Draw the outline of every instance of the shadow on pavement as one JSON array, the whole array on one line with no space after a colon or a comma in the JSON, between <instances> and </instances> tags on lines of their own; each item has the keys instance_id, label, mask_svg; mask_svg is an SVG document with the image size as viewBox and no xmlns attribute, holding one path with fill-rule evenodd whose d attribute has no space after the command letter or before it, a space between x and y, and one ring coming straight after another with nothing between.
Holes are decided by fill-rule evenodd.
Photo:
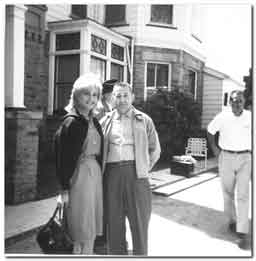
<instances>
[{"instance_id":1,"label":"shadow on pavement","mask_svg":"<svg viewBox=\"0 0 256 261\"><path fill-rule=\"evenodd\" d=\"M237 236L231 233L227 230L227 220L223 212L210 208L204 206L200 206L192 203L170 198L164 198L160 196L154 196L153 205L153 213L158 215L163 218L173 221L179 224L188 226L206 233L211 237L231 242L236 244Z\"/></svg>"}]
</instances>

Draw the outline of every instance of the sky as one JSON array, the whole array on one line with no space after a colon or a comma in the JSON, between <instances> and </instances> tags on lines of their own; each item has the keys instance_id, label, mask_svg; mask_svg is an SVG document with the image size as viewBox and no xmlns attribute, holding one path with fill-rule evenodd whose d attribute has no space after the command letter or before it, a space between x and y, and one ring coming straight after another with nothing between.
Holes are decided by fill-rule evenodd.
<instances>
[{"instance_id":1,"label":"sky","mask_svg":"<svg viewBox=\"0 0 256 261\"><path fill-rule=\"evenodd\" d=\"M243 83L243 76L248 75L251 64L251 47L252 43L251 36L251 4L233 4L208 4L204 5L206 11L205 20L205 26L206 30L204 31L206 58L206 66L222 72L228 75L232 78L242 83Z\"/></svg>"}]
</instances>

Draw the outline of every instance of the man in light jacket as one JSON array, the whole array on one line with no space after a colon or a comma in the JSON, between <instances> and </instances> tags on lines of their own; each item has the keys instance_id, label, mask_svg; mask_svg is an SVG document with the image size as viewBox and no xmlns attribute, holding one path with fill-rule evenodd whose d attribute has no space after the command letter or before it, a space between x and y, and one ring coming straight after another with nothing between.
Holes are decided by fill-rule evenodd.
<instances>
[{"instance_id":1,"label":"man in light jacket","mask_svg":"<svg viewBox=\"0 0 256 261\"><path fill-rule=\"evenodd\" d=\"M130 85L126 83L115 83L113 91L113 97L116 110L107 114L101 121L104 137L103 168L106 184L106 201L107 225L107 233L109 254L114 255L122 255L127 254L125 234L126 233L125 220L127 216L129 221L131 230L133 245L133 255L147 255L148 251L148 228L151 212L151 192L148 173L160 157L160 148L159 139L153 121L149 116L133 107L132 104L134 97Z\"/></svg>"}]
</instances>

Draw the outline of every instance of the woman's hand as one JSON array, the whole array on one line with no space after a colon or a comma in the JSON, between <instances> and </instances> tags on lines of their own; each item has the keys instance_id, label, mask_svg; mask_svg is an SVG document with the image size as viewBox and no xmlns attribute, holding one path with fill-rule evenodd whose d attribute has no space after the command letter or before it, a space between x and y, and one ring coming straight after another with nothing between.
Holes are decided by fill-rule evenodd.
<instances>
[{"instance_id":1,"label":"woman's hand","mask_svg":"<svg viewBox=\"0 0 256 261\"><path fill-rule=\"evenodd\" d=\"M58 204L59 204L63 205L68 203L69 199L69 196L68 191L64 190L66 191L61 191L60 194L57 199Z\"/></svg>"}]
</instances>

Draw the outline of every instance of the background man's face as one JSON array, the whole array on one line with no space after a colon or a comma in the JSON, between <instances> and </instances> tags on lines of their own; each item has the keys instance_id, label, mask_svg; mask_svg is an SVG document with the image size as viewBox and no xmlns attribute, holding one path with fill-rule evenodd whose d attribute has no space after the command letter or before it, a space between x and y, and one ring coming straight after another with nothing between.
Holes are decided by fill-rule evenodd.
<instances>
[{"instance_id":1,"label":"background man's face","mask_svg":"<svg viewBox=\"0 0 256 261\"><path fill-rule=\"evenodd\" d=\"M112 92L107 92L109 93L105 93L104 96L106 102L112 106L113 106L113 97Z\"/></svg>"},{"instance_id":2,"label":"background man's face","mask_svg":"<svg viewBox=\"0 0 256 261\"><path fill-rule=\"evenodd\" d=\"M244 106L245 101L242 93L233 93L230 98L230 103L232 110L233 113L237 116L238 116L242 113Z\"/></svg>"}]
</instances>

